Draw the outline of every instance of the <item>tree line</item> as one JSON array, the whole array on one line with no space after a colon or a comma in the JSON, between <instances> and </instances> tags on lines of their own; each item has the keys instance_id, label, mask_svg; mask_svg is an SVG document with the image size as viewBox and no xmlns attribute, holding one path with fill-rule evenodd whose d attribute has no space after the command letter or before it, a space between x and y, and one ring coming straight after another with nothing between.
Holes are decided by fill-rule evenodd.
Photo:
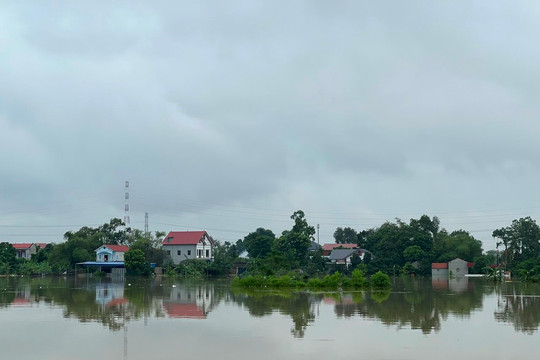
<instances>
[{"instance_id":1,"label":"tree line","mask_svg":"<svg viewBox=\"0 0 540 360\"><path fill-rule=\"evenodd\" d=\"M358 268L368 275L381 271L390 274L407 274L430 275L432 262L446 262L458 258L474 263L473 272L483 273L488 265L499 265L528 279L540 281L540 228L532 218L528 217L513 220L509 226L494 230L492 234L497 240L497 250L483 251L481 242L465 230L448 231L441 227L439 218L425 215L407 222L397 219L393 222L386 222L378 227L359 231L349 227L338 227L334 233L334 241L339 244L356 244L359 248L368 250L362 260L357 256L353 256L351 268L329 264L320 249L312 248L316 228L308 224L304 211L298 210L291 215L293 226L277 236L269 229L259 228L234 243L216 241L213 252L215 261L208 263L195 260L185 261L175 267L161 246L165 232L148 233L127 227L120 219L113 219L97 228L83 227L74 232L69 231L64 234L65 242L58 244L49 244L34 255L31 260L17 259L13 247L7 243L0 243L0 274L59 274L69 272L80 262L95 260L95 249L104 244L126 245L130 247L126 260L131 260L140 267L139 273L147 273L149 268L144 265L151 262L159 266L164 266L171 272L188 276L207 275L226 275L241 253L247 251L249 257L242 262L250 275L286 275L292 271L309 276L324 275L336 270L346 274Z\"/></svg>"}]
</instances>

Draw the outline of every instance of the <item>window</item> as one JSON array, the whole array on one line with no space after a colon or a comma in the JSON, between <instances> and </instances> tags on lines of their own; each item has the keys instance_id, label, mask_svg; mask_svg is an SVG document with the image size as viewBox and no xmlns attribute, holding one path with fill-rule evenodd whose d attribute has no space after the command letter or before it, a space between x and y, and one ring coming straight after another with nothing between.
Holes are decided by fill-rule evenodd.
<instances>
[{"instance_id":1,"label":"window","mask_svg":"<svg viewBox=\"0 0 540 360\"><path fill-rule=\"evenodd\" d=\"M206 258L209 258L210 256L210 250L208 249L206 249Z\"/></svg>"},{"instance_id":2,"label":"window","mask_svg":"<svg viewBox=\"0 0 540 360\"><path fill-rule=\"evenodd\" d=\"M167 254L170 255L171 255L171 251L170 250L166 250Z\"/></svg>"},{"instance_id":3,"label":"window","mask_svg":"<svg viewBox=\"0 0 540 360\"><path fill-rule=\"evenodd\" d=\"M177 255L181 255L181 250L178 250L177 253Z\"/></svg>"},{"instance_id":4,"label":"window","mask_svg":"<svg viewBox=\"0 0 540 360\"><path fill-rule=\"evenodd\" d=\"M187 255L190 256L191 256L191 250L187 250Z\"/></svg>"}]
</instances>

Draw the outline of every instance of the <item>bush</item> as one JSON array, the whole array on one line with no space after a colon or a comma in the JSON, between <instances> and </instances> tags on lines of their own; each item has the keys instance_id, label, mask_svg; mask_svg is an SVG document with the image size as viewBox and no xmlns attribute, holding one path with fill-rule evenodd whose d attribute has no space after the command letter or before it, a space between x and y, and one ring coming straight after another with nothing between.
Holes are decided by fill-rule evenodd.
<instances>
[{"instance_id":1,"label":"bush","mask_svg":"<svg viewBox=\"0 0 540 360\"><path fill-rule=\"evenodd\" d=\"M325 287L331 288L335 288L339 287L341 283L342 275L340 272L336 272L332 275L326 275L322 280L322 286Z\"/></svg>"},{"instance_id":2,"label":"bush","mask_svg":"<svg viewBox=\"0 0 540 360\"><path fill-rule=\"evenodd\" d=\"M381 271L378 271L378 272L371 276L370 281L371 279L371 285L375 288L381 289L390 288L391 286L391 282L389 276Z\"/></svg>"}]
</instances>

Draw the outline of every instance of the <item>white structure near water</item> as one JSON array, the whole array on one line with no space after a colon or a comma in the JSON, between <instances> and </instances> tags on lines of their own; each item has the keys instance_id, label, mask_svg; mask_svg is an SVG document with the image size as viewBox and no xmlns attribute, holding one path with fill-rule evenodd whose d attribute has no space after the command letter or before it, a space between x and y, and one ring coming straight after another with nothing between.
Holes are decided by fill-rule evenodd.
<instances>
[{"instance_id":1,"label":"white structure near water","mask_svg":"<svg viewBox=\"0 0 540 360\"><path fill-rule=\"evenodd\" d=\"M213 248L214 240L210 237L206 231L172 231L164 239L162 243L162 249L166 251L171 258L174 264L178 264L183 261L190 259L196 259L213 260Z\"/></svg>"},{"instance_id":2,"label":"white structure near water","mask_svg":"<svg viewBox=\"0 0 540 360\"><path fill-rule=\"evenodd\" d=\"M96 251L96 261L101 262L124 262L124 254L130 249L126 246L122 245L108 245L104 244L94 251Z\"/></svg>"}]
</instances>

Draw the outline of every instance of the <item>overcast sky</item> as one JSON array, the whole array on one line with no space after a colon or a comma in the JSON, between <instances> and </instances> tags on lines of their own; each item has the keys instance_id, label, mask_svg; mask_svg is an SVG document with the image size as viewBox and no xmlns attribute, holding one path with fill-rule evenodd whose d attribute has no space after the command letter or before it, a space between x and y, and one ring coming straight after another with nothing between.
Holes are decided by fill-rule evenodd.
<instances>
[{"instance_id":1,"label":"overcast sky","mask_svg":"<svg viewBox=\"0 0 540 360\"><path fill-rule=\"evenodd\" d=\"M484 249L495 248L491 232L522 216L540 217L540 47L540 5L535 1L270 1L0 1L0 242L62 242L65 231L102 224L114 217L124 217L124 181L130 180L130 226L144 229L144 212L149 212L149 230L207 230L215 239L232 242L263 226L279 234L293 225L289 215L301 208L312 225L320 224L320 243L333 242L332 234L338 226L365 230L399 218L405 221L423 215L438 216L446 230L466 229L484 242Z\"/></svg>"}]
</instances>

